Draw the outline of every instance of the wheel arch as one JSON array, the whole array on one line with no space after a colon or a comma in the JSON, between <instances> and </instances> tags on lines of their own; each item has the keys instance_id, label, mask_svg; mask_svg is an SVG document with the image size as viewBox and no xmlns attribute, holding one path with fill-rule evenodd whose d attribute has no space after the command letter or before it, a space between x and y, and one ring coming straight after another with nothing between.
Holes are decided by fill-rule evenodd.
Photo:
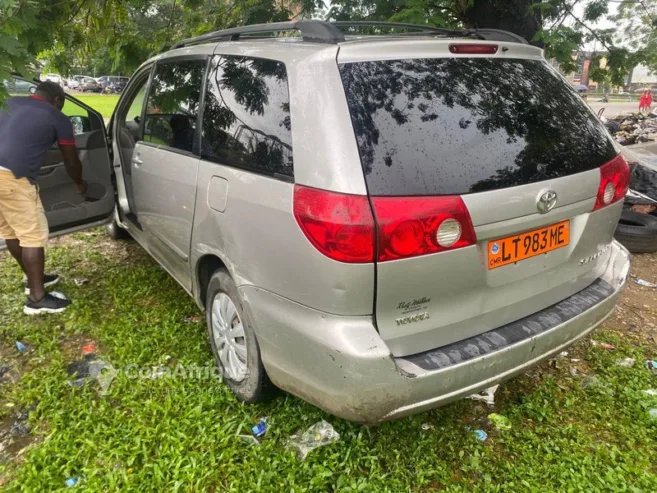
<instances>
[{"instance_id":1,"label":"wheel arch","mask_svg":"<svg viewBox=\"0 0 657 493\"><path fill-rule=\"evenodd\" d=\"M226 269L230 273L226 263L217 255L213 253L209 253L200 257L196 263L195 274L195 298L198 306L205 311L207 290L210 280L214 272L222 268Z\"/></svg>"}]
</instances>

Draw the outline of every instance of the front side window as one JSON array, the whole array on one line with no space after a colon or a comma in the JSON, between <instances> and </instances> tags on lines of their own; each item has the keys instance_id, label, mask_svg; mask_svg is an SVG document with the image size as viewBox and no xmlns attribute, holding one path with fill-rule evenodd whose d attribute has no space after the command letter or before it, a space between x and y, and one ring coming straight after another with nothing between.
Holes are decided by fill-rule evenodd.
<instances>
[{"instance_id":1,"label":"front side window","mask_svg":"<svg viewBox=\"0 0 657 493\"><path fill-rule=\"evenodd\" d=\"M66 98L62 112L71 119L75 135L87 132L90 128L91 115L88 111L74 102Z\"/></svg>"},{"instance_id":2,"label":"front side window","mask_svg":"<svg viewBox=\"0 0 657 493\"><path fill-rule=\"evenodd\" d=\"M210 66L203 118L203 131L201 145L202 158L267 174L293 176L293 164L289 96L286 66L281 62L266 59L232 56L214 56Z\"/></svg>"},{"instance_id":3,"label":"front side window","mask_svg":"<svg viewBox=\"0 0 657 493\"><path fill-rule=\"evenodd\" d=\"M128 134L132 137L133 143L132 147L134 147L134 143L142 139L140 121L146 95L146 91L148 79L148 74L141 74L136 84L130 91L128 96L129 106L123 106L119 111L117 115L117 121L124 135Z\"/></svg>"},{"instance_id":4,"label":"front side window","mask_svg":"<svg viewBox=\"0 0 657 493\"><path fill-rule=\"evenodd\" d=\"M203 78L205 72L206 60L168 61L157 65L151 84L148 98L147 109L144 125L144 141L177 149L188 152L193 152L198 135L196 126Z\"/></svg>"}]
</instances>

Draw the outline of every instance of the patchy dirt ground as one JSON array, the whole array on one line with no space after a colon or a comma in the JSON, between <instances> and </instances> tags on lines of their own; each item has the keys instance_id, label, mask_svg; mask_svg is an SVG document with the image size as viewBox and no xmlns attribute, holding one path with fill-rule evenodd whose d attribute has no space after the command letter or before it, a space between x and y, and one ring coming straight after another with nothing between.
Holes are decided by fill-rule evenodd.
<instances>
[{"instance_id":1,"label":"patchy dirt ground","mask_svg":"<svg viewBox=\"0 0 657 493\"><path fill-rule=\"evenodd\" d=\"M631 277L619 303L612 315L603 325L610 330L615 330L624 336L642 343L648 342L655 343L657 339L657 288L649 288L636 284L636 279L641 279L652 282L657 284L657 254L640 254L632 256Z\"/></svg>"}]
</instances>

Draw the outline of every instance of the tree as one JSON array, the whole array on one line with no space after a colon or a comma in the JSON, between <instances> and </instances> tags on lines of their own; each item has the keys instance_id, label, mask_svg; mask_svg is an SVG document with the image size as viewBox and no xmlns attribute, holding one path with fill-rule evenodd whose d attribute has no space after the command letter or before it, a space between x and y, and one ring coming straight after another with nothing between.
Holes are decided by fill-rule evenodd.
<instances>
[{"instance_id":1,"label":"tree","mask_svg":"<svg viewBox=\"0 0 657 493\"><path fill-rule=\"evenodd\" d=\"M594 42L606 53L607 64L605 69L601 70L599 56L592 60L592 79L602 82L606 80L620 86L633 66L643 63L657 71L657 4L652 0L620 0L617 14L609 16L609 0L454 0L335 0L328 15L331 20L360 19L411 22L458 29L487 28L504 29L518 34L533 44L545 48L546 58L555 58L566 72L574 71L577 65L571 54L586 44ZM600 29L593 26L605 17L617 23L615 29ZM575 6L583 6L583 14L576 13Z\"/></svg>"},{"instance_id":2,"label":"tree","mask_svg":"<svg viewBox=\"0 0 657 493\"><path fill-rule=\"evenodd\" d=\"M323 5L321 0L236 0L232 2L220 0L46 0L0 0L0 80L6 79L12 71L34 76L37 56L46 60L46 69L53 69L65 75L74 67L95 67L115 73L130 73L149 57L167 49L178 40L211 31L239 25L285 20L314 11ZM0 85L0 103L6 96L5 86Z\"/></svg>"},{"instance_id":3,"label":"tree","mask_svg":"<svg viewBox=\"0 0 657 493\"><path fill-rule=\"evenodd\" d=\"M300 16L308 17L324 8L321 0L104 0L0 0L0 79L5 79L12 70L29 75L35 72L35 61L39 55L47 62L47 68L66 74L74 67L86 67L102 72L129 74L147 58L168 48L177 40L218 29L246 24L285 20ZM657 3L653 0L619 0L617 13L610 17L617 27L605 30L593 27L598 20L609 17L609 0L334 0L327 15L331 19L364 19L419 23L452 28L498 28L512 31L546 50L546 56L560 62L565 72L575 68L572 52L593 41L607 53L607 68L601 71L596 59L592 67L592 79L620 84L632 66L642 62L657 71ZM7 95L0 85L0 102ZM575 12L578 6L584 6L582 15Z\"/></svg>"}]
</instances>

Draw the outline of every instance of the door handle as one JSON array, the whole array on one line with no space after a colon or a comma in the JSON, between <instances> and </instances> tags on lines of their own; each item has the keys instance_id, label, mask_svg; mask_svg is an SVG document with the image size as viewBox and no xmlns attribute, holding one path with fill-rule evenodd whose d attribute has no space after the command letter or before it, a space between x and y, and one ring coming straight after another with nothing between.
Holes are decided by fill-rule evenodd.
<instances>
[{"instance_id":1,"label":"door handle","mask_svg":"<svg viewBox=\"0 0 657 493\"><path fill-rule=\"evenodd\" d=\"M143 162L138 156L134 156L132 160L133 164L138 167L139 166L144 163Z\"/></svg>"}]
</instances>

